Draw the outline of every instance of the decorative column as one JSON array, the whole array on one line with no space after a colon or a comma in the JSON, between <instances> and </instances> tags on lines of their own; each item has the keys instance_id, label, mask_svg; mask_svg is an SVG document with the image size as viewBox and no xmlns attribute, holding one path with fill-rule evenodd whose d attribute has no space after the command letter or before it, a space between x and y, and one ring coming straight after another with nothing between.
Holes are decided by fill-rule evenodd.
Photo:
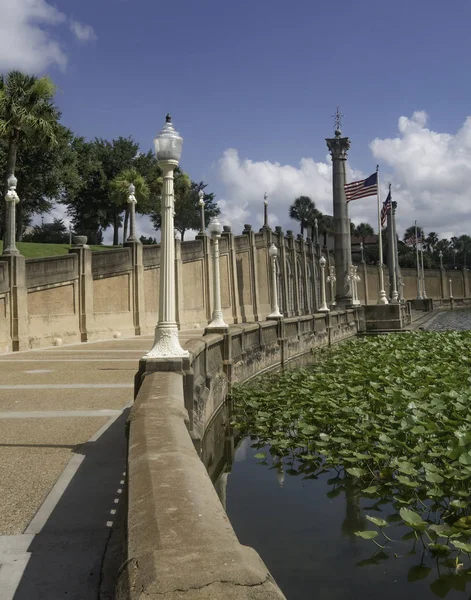
<instances>
[{"instance_id":1,"label":"decorative column","mask_svg":"<svg viewBox=\"0 0 471 600\"><path fill-rule=\"evenodd\" d=\"M127 201L130 207L130 234L127 239L128 242L137 242L139 241L136 236L135 217L135 208L137 201L135 195L135 186L131 183L128 189L129 193Z\"/></svg>"},{"instance_id":2,"label":"decorative column","mask_svg":"<svg viewBox=\"0 0 471 600\"><path fill-rule=\"evenodd\" d=\"M393 305L398 303L397 279L396 258L396 246L394 236L395 235L393 222L392 207L387 213L387 223L388 245L388 265L390 288L389 287L390 295L390 301Z\"/></svg>"},{"instance_id":3,"label":"decorative column","mask_svg":"<svg viewBox=\"0 0 471 600\"><path fill-rule=\"evenodd\" d=\"M348 280L350 284L352 292L352 306L355 306L357 303L357 298L355 286L355 269L354 264L350 265L349 273L347 277Z\"/></svg>"},{"instance_id":4,"label":"decorative column","mask_svg":"<svg viewBox=\"0 0 471 600\"><path fill-rule=\"evenodd\" d=\"M175 130L172 124L170 115L167 115L165 125L155 141L156 152L158 163L162 170L163 184L161 204L161 257L160 270L159 311L158 322L155 332L154 346L143 358L182 358L190 356L188 351L182 349L178 337L178 329L176 321L175 264L174 215L174 184L173 173L180 159L183 140Z\"/></svg>"},{"instance_id":5,"label":"decorative column","mask_svg":"<svg viewBox=\"0 0 471 600\"><path fill-rule=\"evenodd\" d=\"M205 207L204 196L204 191L200 190L198 194L199 198L199 202L201 217L201 224L200 235L204 235L205 231L205 218L204 211Z\"/></svg>"},{"instance_id":6,"label":"decorative column","mask_svg":"<svg viewBox=\"0 0 471 600\"><path fill-rule=\"evenodd\" d=\"M281 318L282 314L280 313L278 301L277 280L277 262L278 250L276 246L272 243L268 251L271 263L271 285L272 289L271 308L271 312L267 318L270 319L274 319Z\"/></svg>"},{"instance_id":7,"label":"decorative column","mask_svg":"<svg viewBox=\"0 0 471 600\"><path fill-rule=\"evenodd\" d=\"M317 247L319 244L319 237L318 220L316 217L314 220L314 242Z\"/></svg>"},{"instance_id":8,"label":"decorative column","mask_svg":"<svg viewBox=\"0 0 471 600\"><path fill-rule=\"evenodd\" d=\"M443 266L443 253L440 249L439 253L440 267L440 280L441 286L440 284L441 294L441 295L442 300L445 296L445 284L444 280L445 278L445 274Z\"/></svg>"},{"instance_id":9,"label":"decorative column","mask_svg":"<svg viewBox=\"0 0 471 600\"><path fill-rule=\"evenodd\" d=\"M7 217L8 221L7 226L7 243L3 250L3 255L20 255L19 251L16 246L16 206L20 201L16 191L17 183L16 177L13 174L9 176L7 181L8 185L8 191L5 197L8 209L7 210Z\"/></svg>"},{"instance_id":10,"label":"decorative column","mask_svg":"<svg viewBox=\"0 0 471 600\"><path fill-rule=\"evenodd\" d=\"M213 262L213 310L211 323L206 327L205 332L216 332L222 330L227 330L228 326L224 321L221 305L220 272L219 245L219 240L221 237L222 227L217 217L216 216L211 218L211 220L208 226L208 230L211 236L213 250L212 254Z\"/></svg>"},{"instance_id":11,"label":"decorative column","mask_svg":"<svg viewBox=\"0 0 471 600\"><path fill-rule=\"evenodd\" d=\"M336 280L335 271L335 267L336 266L333 265L329 266L329 274L327 277L327 281L330 285L330 290L331 306L336 306L334 287Z\"/></svg>"},{"instance_id":12,"label":"decorative column","mask_svg":"<svg viewBox=\"0 0 471 600\"><path fill-rule=\"evenodd\" d=\"M422 296L425 300L427 298L425 284L425 274L424 270L423 251L423 241L421 244L421 268L422 288Z\"/></svg>"},{"instance_id":13,"label":"decorative column","mask_svg":"<svg viewBox=\"0 0 471 600\"><path fill-rule=\"evenodd\" d=\"M330 312L326 302L325 276L326 259L322 255L319 261L321 272L321 305L318 312Z\"/></svg>"},{"instance_id":14,"label":"decorative column","mask_svg":"<svg viewBox=\"0 0 471 600\"><path fill-rule=\"evenodd\" d=\"M347 153L350 146L350 140L342 135L340 130L337 126L334 138L325 139L331 154L333 166L333 216L334 224L335 264L337 284L336 289L337 303L340 308L352 305L352 291L348 278L351 262L351 251L350 224L344 186L346 182L346 167Z\"/></svg>"},{"instance_id":15,"label":"decorative column","mask_svg":"<svg viewBox=\"0 0 471 600\"><path fill-rule=\"evenodd\" d=\"M361 304L358 293L358 284L361 280L361 278L359 274L358 273L358 266L354 266L354 293L355 297L354 304L356 306L360 306Z\"/></svg>"}]
</instances>

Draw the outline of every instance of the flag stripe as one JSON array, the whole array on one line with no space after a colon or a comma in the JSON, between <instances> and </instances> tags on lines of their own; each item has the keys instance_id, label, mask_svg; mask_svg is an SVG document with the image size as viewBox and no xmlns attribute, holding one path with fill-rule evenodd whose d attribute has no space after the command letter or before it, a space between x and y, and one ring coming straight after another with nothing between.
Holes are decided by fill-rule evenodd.
<instances>
[{"instance_id":1,"label":"flag stripe","mask_svg":"<svg viewBox=\"0 0 471 600\"><path fill-rule=\"evenodd\" d=\"M377 194L377 173L374 174L363 180L358 181L347 184L344 185L345 194L347 203L354 200Z\"/></svg>"}]
</instances>

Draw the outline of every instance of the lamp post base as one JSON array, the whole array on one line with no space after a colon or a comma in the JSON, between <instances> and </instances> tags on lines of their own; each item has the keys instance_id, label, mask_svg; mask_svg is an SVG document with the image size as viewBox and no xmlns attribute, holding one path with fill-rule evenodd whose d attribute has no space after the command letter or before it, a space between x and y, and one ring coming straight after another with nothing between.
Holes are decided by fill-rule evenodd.
<instances>
[{"instance_id":1,"label":"lamp post base","mask_svg":"<svg viewBox=\"0 0 471 600\"><path fill-rule=\"evenodd\" d=\"M150 358L184 358L189 356L189 352L181 347L178 336L178 329L175 324L167 325L163 324L159 324L156 329L154 345L148 353L144 355L143 359Z\"/></svg>"},{"instance_id":2,"label":"lamp post base","mask_svg":"<svg viewBox=\"0 0 471 600\"><path fill-rule=\"evenodd\" d=\"M377 303L379 305L385 305L389 304L386 294L384 290L381 290L379 294L379 297Z\"/></svg>"}]
</instances>

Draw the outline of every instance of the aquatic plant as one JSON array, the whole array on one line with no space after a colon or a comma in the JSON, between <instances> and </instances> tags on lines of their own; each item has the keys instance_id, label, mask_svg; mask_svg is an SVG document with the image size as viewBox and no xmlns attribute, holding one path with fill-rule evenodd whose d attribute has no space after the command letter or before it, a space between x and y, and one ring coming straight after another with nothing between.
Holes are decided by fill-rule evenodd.
<instances>
[{"instance_id":1,"label":"aquatic plant","mask_svg":"<svg viewBox=\"0 0 471 600\"><path fill-rule=\"evenodd\" d=\"M324 472L336 470L336 481L349 480L365 497L373 500L373 510L378 510L381 503L390 502L397 511L396 520L410 527L410 537L419 541L432 555L445 557L452 553L458 570L461 556L471 554L471 517L470 504L471 482L471 332L419 332L357 339L319 353L316 364L308 368L265 376L250 385L233 388L234 424L243 434L254 436L257 448L268 447L273 466L312 480ZM386 532L390 521L367 515L374 528L356 532L359 537L370 539L382 549L393 542ZM260 452L255 456L263 462L268 458L267 452Z\"/></svg>"}]
</instances>

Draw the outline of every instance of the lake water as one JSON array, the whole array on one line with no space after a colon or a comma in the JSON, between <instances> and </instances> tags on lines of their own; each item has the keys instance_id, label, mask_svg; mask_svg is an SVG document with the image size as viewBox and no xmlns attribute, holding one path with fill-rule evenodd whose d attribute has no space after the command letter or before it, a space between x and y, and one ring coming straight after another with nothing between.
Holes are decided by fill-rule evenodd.
<instances>
[{"instance_id":1,"label":"lake water","mask_svg":"<svg viewBox=\"0 0 471 600\"><path fill-rule=\"evenodd\" d=\"M394 600L424 600L434 598L446 598L450 600L463 600L471 595L471 574L462 569L455 575L455 564L446 565L446 559L436 560L423 553L420 541L415 543L415 551L411 553L414 543L414 539L400 540L410 530L392 523L385 531L395 541L382 553L372 541L361 539L354 535L355 531L376 528L366 520L365 515L384 518L396 512L389 503L373 506L376 501L364 497L354 488L339 488L339 483L327 482L336 477L336 471L322 475L317 479L304 479L299 475L288 475L261 463L253 456L261 450L252 448L250 439L246 438L237 449L225 492L226 511L241 543L251 546L257 550L286 596L288 600L362 600L369 599ZM465 556L464 569L469 568L469 561Z\"/></svg>"}]
</instances>

